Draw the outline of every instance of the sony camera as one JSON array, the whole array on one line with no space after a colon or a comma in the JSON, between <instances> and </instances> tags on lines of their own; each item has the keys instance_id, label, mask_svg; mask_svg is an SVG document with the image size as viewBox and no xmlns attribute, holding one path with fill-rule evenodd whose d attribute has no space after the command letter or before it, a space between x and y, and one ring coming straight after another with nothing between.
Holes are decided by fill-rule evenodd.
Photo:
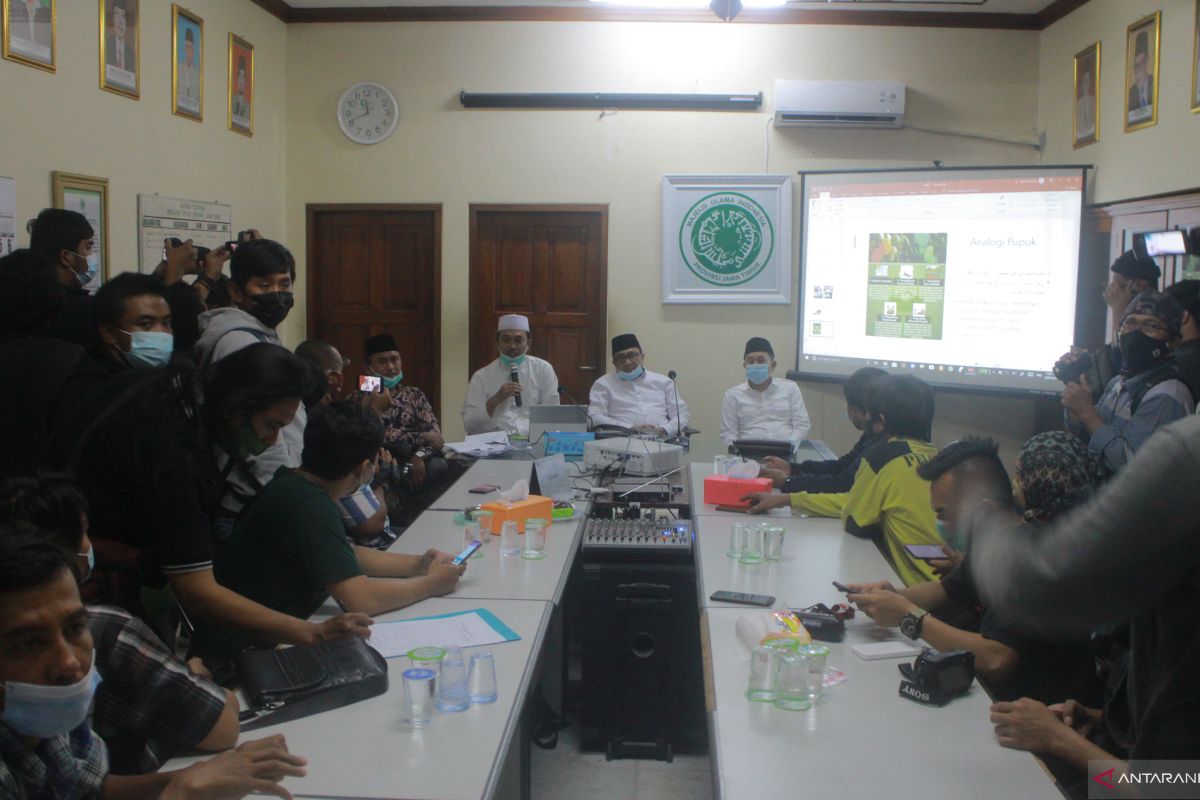
<instances>
[{"instance_id":1,"label":"sony camera","mask_svg":"<svg viewBox=\"0 0 1200 800\"><path fill-rule=\"evenodd\" d=\"M956 650L941 652L926 647L912 664L901 664L899 669L903 676L899 689L900 696L925 705L944 706L952 699L966 693L975 679L975 656L970 651Z\"/></svg>"}]
</instances>

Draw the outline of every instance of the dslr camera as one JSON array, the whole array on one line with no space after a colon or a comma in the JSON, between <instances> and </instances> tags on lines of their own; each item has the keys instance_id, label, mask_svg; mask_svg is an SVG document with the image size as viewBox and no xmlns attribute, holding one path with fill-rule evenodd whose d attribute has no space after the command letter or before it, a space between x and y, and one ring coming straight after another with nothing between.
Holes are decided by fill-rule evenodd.
<instances>
[{"instance_id":1,"label":"dslr camera","mask_svg":"<svg viewBox=\"0 0 1200 800\"><path fill-rule=\"evenodd\" d=\"M1086 351L1073 359L1061 359L1055 363L1052 369L1055 377L1064 383L1082 383L1081 376L1086 375L1093 397L1093 402L1098 401L1108 383L1116 373L1106 348L1093 351Z\"/></svg>"},{"instance_id":2,"label":"dslr camera","mask_svg":"<svg viewBox=\"0 0 1200 800\"><path fill-rule=\"evenodd\" d=\"M903 677L899 689L900 696L918 703L941 707L954 698L966 693L975 678L975 655L968 650L956 650L941 652L926 647L912 664L903 664L898 667Z\"/></svg>"}]
</instances>

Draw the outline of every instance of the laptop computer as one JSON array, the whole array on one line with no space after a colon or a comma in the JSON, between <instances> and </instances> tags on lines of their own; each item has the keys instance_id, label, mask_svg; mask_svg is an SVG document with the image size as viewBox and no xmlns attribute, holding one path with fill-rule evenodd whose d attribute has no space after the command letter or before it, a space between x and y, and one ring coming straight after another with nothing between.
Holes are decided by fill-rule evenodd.
<instances>
[{"instance_id":1,"label":"laptop computer","mask_svg":"<svg viewBox=\"0 0 1200 800\"><path fill-rule=\"evenodd\" d=\"M586 432L588 428L587 406L575 405L532 405L530 411L529 440L533 448L534 456L539 458L545 456L546 434L552 432Z\"/></svg>"}]
</instances>

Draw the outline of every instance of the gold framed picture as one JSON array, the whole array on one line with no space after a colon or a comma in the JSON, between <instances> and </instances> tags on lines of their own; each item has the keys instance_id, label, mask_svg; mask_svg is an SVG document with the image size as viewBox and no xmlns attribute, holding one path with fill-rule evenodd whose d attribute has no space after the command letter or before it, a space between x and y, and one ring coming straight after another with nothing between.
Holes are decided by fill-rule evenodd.
<instances>
[{"instance_id":1,"label":"gold framed picture","mask_svg":"<svg viewBox=\"0 0 1200 800\"><path fill-rule=\"evenodd\" d=\"M227 105L229 130L248 136L253 136L254 70L254 45L230 32L228 39Z\"/></svg>"},{"instance_id":2,"label":"gold framed picture","mask_svg":"<svg viewBox=\"0 0 1200 800\"><path fill-rule=\"evenodd\" d=\"M1161 19L1161 12L1157 11L1152 14L1142 18L1127 27L1127 53L1125 77L1125 131L1130 132L1157 124L1159 62Z\"/></svg>"},{"instance_id":3,"label":"gold framed picture","mask_svg":"<svg viewBox=\"0 0 1200 800\"><path fill-rule=\"evenodd\" d=\"M56 72L56 52L55 47L56 25L56 0L2 0L3 40L3 58L52 72Z\"/></svg>"},{"instance_id":4,"label":"gold framed picture","mask_svg":"<svg viewBox=\"0 0 1200 800\"><path fill-rule=\"evenodd\" d=\"M1099 99L1100 59L1101 43L1097 41L1074 55L1074 102L1072 121L1072 139L1074 148L1079 148L1096 142L1099 138Z\"/></svg>"},{"instance_id":5,"label":"gold framed picture","mask_svg":"<svg viewBox=\"0 0 1200 800\"><path fill-rule=\"evenodd\" d=\"M1191 109L1192 113L1200 113L1200 0L1196 0L1193 27L1193 55L1192 86Z\"/></svg>"},{"instance_id":6,"label":"gold framed picture","mask_svg":"<svg viewBox=\"0 0 1200 800\"><path fill-rule=\"evenodd\" d=\"M99 256L99 275L84 288L93 290L107 279L109 271L108 230L108 180L105 178L55 171L51 173L52 183L52 198L54 207L79 212L87 219L96 234L94 250Z\"/></svg>"},{"instance_id":7,"label":"gold framed picture","mask_svg":"<svg viewBox=\"0 0 1200 800\"><path fill-rule=\"evenodd\" d=\"M99 0L100 30L100 88L135 99L140 98L140 0Z\"/></svg>"},{"instance_id":8,"label":"gold framed picture","mask_svg":"<svg viewBox=\"0 0 1200 800\"><path fill-rule=\"evenodd\" d=\"M172 4L172 110L174 114L198 121L203 121L204 65L203 20L177 4Z\"/></svg>"}]
</instances>

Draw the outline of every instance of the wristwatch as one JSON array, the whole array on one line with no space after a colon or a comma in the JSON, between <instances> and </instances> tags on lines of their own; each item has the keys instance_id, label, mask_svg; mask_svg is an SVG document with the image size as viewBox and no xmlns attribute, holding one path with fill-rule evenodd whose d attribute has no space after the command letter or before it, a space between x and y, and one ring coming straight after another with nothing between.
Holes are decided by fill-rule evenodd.
<instances>
[{"instance_id":1,"label":"wristwatch","mask_svg":"<svg viewBox=\"0 0 1200 800\"><path fill-rule=\"evenodd\" d=\"M920 638L924 618L928 615L928 612L923 612L919 615L915 615L911 613L906 613L902 618L899 625L900 632L908 638L915 641Z\"/></svg>"},{"instance_id":2,"label":"wristwatch","mask_svg":"<svg viewBox=\"0 0 1200 800\"><path fill-rule=\"evenodd\" d=\"M430 454L428 450L422 448L415 451L414 456L420 459L424 459Z\"/></svg>"}]
</instances>

